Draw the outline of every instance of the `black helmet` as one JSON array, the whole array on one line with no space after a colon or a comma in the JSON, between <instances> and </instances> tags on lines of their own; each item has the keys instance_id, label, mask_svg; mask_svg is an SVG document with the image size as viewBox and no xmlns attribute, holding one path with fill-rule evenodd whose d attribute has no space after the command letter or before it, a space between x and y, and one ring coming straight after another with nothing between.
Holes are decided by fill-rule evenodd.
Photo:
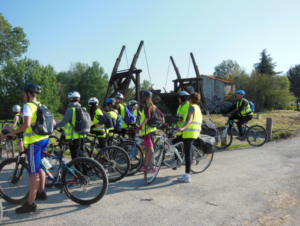
<instances>
[{"instance_id":1,"label":"black helmet","mask_svg":"<svg viewBox=\"0 0 300 226\"><path fill-rule=\"evenodd\" d=\"M152 97L152 92L147 90L148 91L144 91L142 94L143 99L145 97Z\"/></svg>"},{"instance_id":2,"label":"black helmet","mask_svg":"<svg viewBox=\"0 0 300 226\"><path fill-rule=\"evenodd\" d=\"M24 85L21 90L24 91L28 91L32 93L35 93L40 94L41 90L41 87L39 85L32 83L28 83Z\"/></svg>"}]
</instances>

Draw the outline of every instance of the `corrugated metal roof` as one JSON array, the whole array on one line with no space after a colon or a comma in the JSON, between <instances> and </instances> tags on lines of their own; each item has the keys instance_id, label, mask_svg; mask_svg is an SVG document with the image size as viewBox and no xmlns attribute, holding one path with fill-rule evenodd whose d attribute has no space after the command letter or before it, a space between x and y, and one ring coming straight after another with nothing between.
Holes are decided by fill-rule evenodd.
<instances>
[{"instance_id":1,"label":"corrugated metal roof","mask_svg":"<svg viewBox=\"0 0 300 226\"><path fill-rule=\"evenodd\" d=\"M210 75L205 75L201 74L201 76L204 76L209 78L212 79L221 81L225 83L234 84L234 82L226 79L222 79L222 78Z\"/></svg>"}]
</instances>

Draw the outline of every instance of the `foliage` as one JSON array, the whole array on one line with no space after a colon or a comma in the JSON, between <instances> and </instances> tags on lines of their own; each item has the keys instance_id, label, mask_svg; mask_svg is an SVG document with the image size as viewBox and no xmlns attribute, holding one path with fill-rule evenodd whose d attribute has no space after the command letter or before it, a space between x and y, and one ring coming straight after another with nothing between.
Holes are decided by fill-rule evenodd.
<instances>
[{"instance_id":1,"label":"foliage","mask_svg":"<svg viewBox=\"0 0 300 226\"><path fill-rule=\"evenodd\" d=\"M42 86L42 92L37 99L47 106L52 112L56 112L59 108L60 102L58 98L58 88L56 84L57 75L52 66L49 65L45 66L40 65L38 61L25 58L24 59L8 61L6 65L4 66L0 75L0 90L2 101L0 107L0 117L4 119L5 118L10 118L12 113L11 109L13 105L17 104L22 106L24 102L21 90L22 86L27 83L36 83Z\"/></svg>"},{"instance_id":2,"label":"foliage","mask_svg":"<svg viewBox=\"0 0 300 226\"><path fill-rule=\"evenodd\" d=\"M100 66L99 62L93 62L91 66L87 64L82 63L78 63L72 64L70 70L66 72L62 72L58 74L58 87L60 87L60 94L59 92L60 97L61 105L59 109L59 113L64 114L68 106L68 93L72 91L76 91L80 93L81 97L80 104L85 107L88 107L88 100L92 97L96 97L100 101L102 100L99 104L100 106L103 104L103 98L105 96L108 85L108 75L104 72L104 68Z\"/></svg>"},{"instance_id":3,"label":"foliage","mask_svg":"<svg viewBox=\"0 0 300 226\"><path fill-rule=\"evenodd\" d=\"M0 14L0 65L4 65L5 61L11 60L17 57L20 57L22 53L26 52L29 44L29 42L26 38L26 35L21 27L12 27L6 19L5 21L5 19L1 13Z\"/></svg>"},{"instance_id":4,"label":"foliage","mask_svg":"<svg viewBox=\"0 0 300 226\"><path fill-rule=\"evenodd\" d=\"M267 74L271 76L274 75L282 73L280 72L275 72L276 63L271 62L274 60L270 57L270 54L267 54L267 52L265 48L261 53L260 55L261 55L260 61L259 63L255 63L254 66L255 70L260 74Z\"/></svg>"},{"instance_id":5,"label":"foliage","mask_svg":"<svg viewBox=\"0 0 300 226\"><path fill-rule=\"evenodd\" d=\"M237 62L232 60L224 60L218 65L215 68L214 67L215 71L213 74L219 77L221 77L225 79L231 80L234 78L243 74L245 74L245 70L241 68Z\"/></svg>"},{"instance_id":6,"label":"foliage","mask_svg":"<svg viewBox=\"0 0 300 226\"><path fill-rule=\"evenodd\" d=\"M290 82L290 91L293 92L296 97L300 99L300 63L299 65L295 65L295 66L290 68L288 72L286 74Z\"/></svg>"},{"instance_id":7,"label":"foliage","mask_svg":"<svg viewBox=\"0 0 300 226\"><path fill-rule=\"evenodd\" d=\"M140 91L150 90L151 89L151 85L150 81L146 80L143 80L143 81L140 88L142 90Z\"/></svg>"}]
</instances>

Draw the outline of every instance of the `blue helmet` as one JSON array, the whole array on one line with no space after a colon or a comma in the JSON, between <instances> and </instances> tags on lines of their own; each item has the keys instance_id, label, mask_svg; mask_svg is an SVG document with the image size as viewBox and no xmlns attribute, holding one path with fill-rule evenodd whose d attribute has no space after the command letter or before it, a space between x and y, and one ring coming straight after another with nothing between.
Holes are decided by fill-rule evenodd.
<instances>
[{"instance_id":1,"label":"blue helmet","mask_svg":"<svg viewBox=\"0 0 300 226\"><path fill-rule=\"evenodd\" d=\"M106 104L110 104L114 105L115 103L115 98L108 98L105 102Z\"/></svg>"},{"instance_id":2,"label":"blue helmet","mask_svg":"<svg viewBox=\"0 0 300 226\"><path fill-rule=\"evenodd\" d=\"M245 92L242 90L238 90L234 93L242 94L240 95L245 95Z\"/></svg>"}]
</instances>

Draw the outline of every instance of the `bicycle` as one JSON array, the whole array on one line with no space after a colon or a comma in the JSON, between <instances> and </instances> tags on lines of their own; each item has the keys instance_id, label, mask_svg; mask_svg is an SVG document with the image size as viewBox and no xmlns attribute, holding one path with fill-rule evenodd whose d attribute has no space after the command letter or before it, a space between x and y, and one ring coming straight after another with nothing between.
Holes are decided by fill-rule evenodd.
<instances>
[{"instance_id":1,"label":"bicycle","mask_svg":"<svg viewBox=\"0 0 300 226\"><path fill-rule=\"evenodd\" d=\"M267 132L265 128L259 125L255 125L251 126L247 123L242 124L242 129L245 135L247 142L251 145L255 147L263 146L266 142L268 137ZM232 131L233 130L239 133L238 129L234 124L238 123L237 122L233 120L228 119L227 123L225 124L225 128L223 127L218 127L219 135L220 133L220 138L221 142L216 147L219 149L224 149L228 148L231 144L233 140L233 136ZM232 127L231 131L230 129L229 131L229 123Z\"/></svg>"},{"instance_id":2,"label":"bicycle","mask_svg":"<svg viewBox=\"0 0 300 226\"><path fill-rule=\"evenodd\" d=\"M63 150L58 154L55 150L55 155L51 156L59 161L59 167L56 175L54 178L41 160L41 166L46 175L47 180L51 181L53 186L59 189L66 194L68 198L77 203L83 205L88 205L98 202L105 194L108 187L108 179L104 168L96 161L92 159L83 157L77 158L66 164L62 159ZM26 152L20 152L18 156L19 157L6 159L0 165L0 195L3 199L12 204L20 204L26 201L29 196L29 176L28 165L24 157L22 155ZM71 140L58 140L62 143L69 143ZM46 152L45 152L41 152L46 156L52 155Z\"/></svg>"},{"instance_id":3,"label":"bicycle","mask_svg":"<svg viewBox=\"0 0 300 226\"><path fill-rule=\"evenodd\" d=\"M4 155L6 154L7 156L7 158L14 157L15 151L14 143L12 137L7 137L4 141L5 143L6 144L1 147L0 148L0 158ZM13 123L13 121L7 120L2 120L1 122L0 120L1 126L1 131L2 131L4 123Z\"/></svg>"},{"instance_id":4,"label":"bicycle","mask_svg":"<svg viewBox=\"0 0 300 226\"><path fill-rule=\"evenodd\" d=\"M176 154L178 159L177 161L177 165L180 166L185 163L185 156L184 151L183 142L179 142L173 145L168 138L171 138L176 130L175 128L170 127L166 124L164 125L158 126L158 128L165 131L165 133L162 137L162 141L158 145L154 152L151 156L149 160L145 171L144 178L146 184L152 183L156 177L161 167L164 157L167 153L173 156L173 161ZM204 171L208 168L211 163L213 159L214 153L209 154L205 154L203 151L198 149L193 145L192 148L192 160L191 171L194 173L200 173ZM156 172L149 170L151 168L157 168ZM179 153L178 149L183 150Z\"/></svg>"}]
</instances>

